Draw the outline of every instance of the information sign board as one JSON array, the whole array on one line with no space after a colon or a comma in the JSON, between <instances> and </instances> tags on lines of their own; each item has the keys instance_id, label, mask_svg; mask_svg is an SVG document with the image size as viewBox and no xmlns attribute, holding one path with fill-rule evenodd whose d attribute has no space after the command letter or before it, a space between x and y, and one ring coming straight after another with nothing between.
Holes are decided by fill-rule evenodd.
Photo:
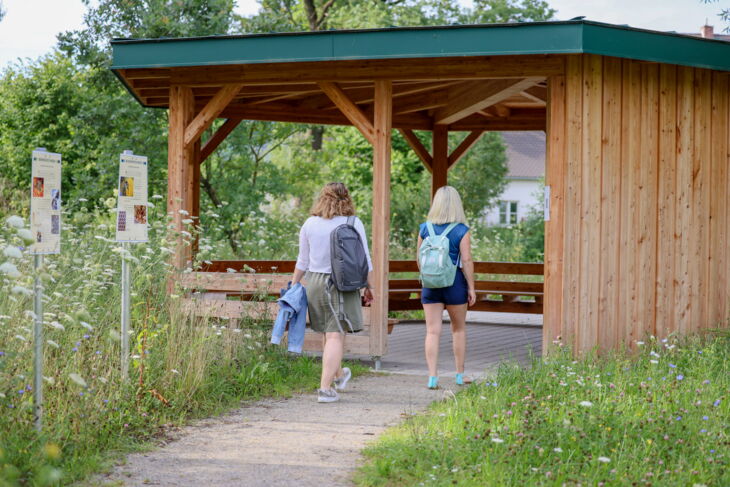
<instances>
[{"instance_id":1,"label":"information sign board","mask_svg":"<svg viewBox=\"0 0 730 487\"><path fill-rule=\"evenodd\" d=\"M148 208L147 157L143 156L123 153L120 157L118 189L117 221L116 226L116 241L121 242L148 242Z\"/></svg>"},{"instance_id":2,"label":"information sign board","mask_svg":"<svg viewBox=\"0 0 730 487\"><path fill-rule=\"evenodd\" d=\"M56 254L60 253L61 231L61 155L41 150L34 150L32 155L31 196L30 229L35 239L34 243L30 247L30 253L38 255L47 254Z\"/></svg>"}]
</instances>

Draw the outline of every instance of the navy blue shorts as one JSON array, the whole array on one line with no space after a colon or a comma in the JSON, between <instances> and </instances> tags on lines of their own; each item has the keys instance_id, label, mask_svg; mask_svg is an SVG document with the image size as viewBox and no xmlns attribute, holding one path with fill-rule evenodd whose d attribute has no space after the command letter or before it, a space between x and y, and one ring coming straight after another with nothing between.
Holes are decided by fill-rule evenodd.
<instances>
[{"instance_id":1,"label":"navy blue shorts","mask_svg":"<svg viewBox=\"0 0 730 487\"><path fill-rule=\"evenodd\" d=\"M457 269L453 285L445 288L439 288L435 289L425 288L422 289L421 304L442 303L446 305L460 305L468 303L468 285L465 277L461 269Z\"/></svg>"}]
</instances>

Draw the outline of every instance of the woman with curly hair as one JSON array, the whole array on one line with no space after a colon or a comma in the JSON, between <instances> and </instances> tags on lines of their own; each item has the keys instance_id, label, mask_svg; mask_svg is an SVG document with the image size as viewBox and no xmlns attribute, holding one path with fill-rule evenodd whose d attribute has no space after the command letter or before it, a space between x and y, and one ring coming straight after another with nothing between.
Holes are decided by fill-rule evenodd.
<instances>
[{"instance_id":1,"label":"woman with curly hair","mask_svg":"<svg viewBox=\"0 0 730 487\"><path fill-rule=\"evenodd\" d=\"M332 270L330 258L330 235L335 228L346 223L349 217L355 215L354 204L345 185L339 182L325 184L311 210L311 215L301 227L299 241L299 252L291 284L299 283L303 278L306 282L306 292L311 329L323 334L324 343L322 361L322 372L320 386L318 393L318 402L327 403L339 400L338 390L344 390L351 375L349 368L342 368L345 334L361 331L363 327L361 295L359 291L341 292L329 283ZM368 248L364 225L359 218L355 217L353 224L363 244L368 264L368 270L373 271ZM371 272L368 272L368 283L364 296L366 303L372 302ZM339 303L343 303L345 320L340 319Z\"/></svg>"}]
</instances>

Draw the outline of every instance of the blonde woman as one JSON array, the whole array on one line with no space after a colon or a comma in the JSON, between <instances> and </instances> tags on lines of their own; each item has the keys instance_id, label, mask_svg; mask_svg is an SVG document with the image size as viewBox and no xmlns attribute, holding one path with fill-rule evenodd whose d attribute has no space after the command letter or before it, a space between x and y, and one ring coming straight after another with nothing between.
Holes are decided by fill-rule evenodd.
<instances>
[{"instance_id":1,"label":"blonde woman","mask_svg":"<svg viewBox=\"0 0 730 487\"><path fill-rule=\"evenodd\" d=\"M434 197L426 222L420 225L418 240L417 255L423 240L429 236L427 223L431 223L436 235L440 235L453 223L457 224L446 234L449 241L449 256L457 267L454 283L448 287L434 289L422 288L421 301L424 309L426 322L425 354L429 372L428 388L434 389L438 387L438 372L437 367L443 312L445 308L450 317L456 373L456 384L464 385L464 368L466 349L465 319L468 305L472 306L476 301L473 261L471 251L470 236L460 196L456 189L450 186L445 186L438 189Z\"/></svg>"},{"instance_id":2,"label":"blonde woman","mask_svg":"<svg viewBox=\"0 0 730 487\"><path fill-rule=\"evenodd\" d=\"M338 390L344 390L351 376L349 368L342 368L345 332L357 332L362 330L362 303L359 291L341 292L329 285L330 275L332 271L330 257L330 235L335 228L347 222L347 217L355 215L354 204L345 185L339 182L325 184L311 210L311 215L301 227L299 241L299 252L291 284L299 283L303 277L306 282L306 292L311 329L323 333L324 345L323 349L321 382L318 392L318 402L327 403L339 400ZM363 244L368 264L368 285L364 293L365 302L369 304L372 300L371 272L372 267L363 222L355 216L354 226ZM339 320L339 304L344 302L344 314L348 320Z\"/></svg>"}]
</instances>

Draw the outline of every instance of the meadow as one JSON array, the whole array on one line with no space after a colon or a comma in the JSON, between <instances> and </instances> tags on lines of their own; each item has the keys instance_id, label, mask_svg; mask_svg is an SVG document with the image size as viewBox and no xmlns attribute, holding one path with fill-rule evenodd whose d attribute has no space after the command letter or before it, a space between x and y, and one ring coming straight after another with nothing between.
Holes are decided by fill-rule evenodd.
<instances>
[{"instance_id":1,"label":"meadow","mask_svg":"<svg viewBox=\"0 0 730 487\"><path fill-rule=\"evenodd\" d=\"M389 431L364 452L368 461L357 474L358 486L510 486L514 485L557 486L730 486L730 404L730 336L718 332L717 336L696 337L682 341L650 337L637 344L638 354L623 352L600 358L593 355L575 361L569 350L560 349L547 360L536 358L529 369L504 363L489 381L476 383Z\"/></svg>"},{"instance_id":2,"label":"meadow","mask_svg":"<svg viewBox=\"0 0 730 487\"><path fill-rule=\"evenodd\" d=\"M171 252L162 196L151 197L149 243L131 245L128 252L115 242L113 229L115 198L96 211L73 205L64 211L62 253L46 257L40 274L44 287L44 429L39 435L33 428L33 348L32 258L27 251L28 237L27 222L15 214L3 216L0 222L0 486L27 485L66 485L107 467L120 453L146 447L171 429L193 418L213 415L251 399L316 389L321 366L316 359L290 355L282 349L268 344L270 323L252 317L238 322L194 320L180 313L180 294L167 295L165 289ZM120 264L123 257L132 265L132 322L130 373L127 383L120 379ZM200 245L202 259L221 251L216 244L201 236ZM195 222L188 219L185 237L189 242L195 232Z\"/></svg>"}]
</instances>

